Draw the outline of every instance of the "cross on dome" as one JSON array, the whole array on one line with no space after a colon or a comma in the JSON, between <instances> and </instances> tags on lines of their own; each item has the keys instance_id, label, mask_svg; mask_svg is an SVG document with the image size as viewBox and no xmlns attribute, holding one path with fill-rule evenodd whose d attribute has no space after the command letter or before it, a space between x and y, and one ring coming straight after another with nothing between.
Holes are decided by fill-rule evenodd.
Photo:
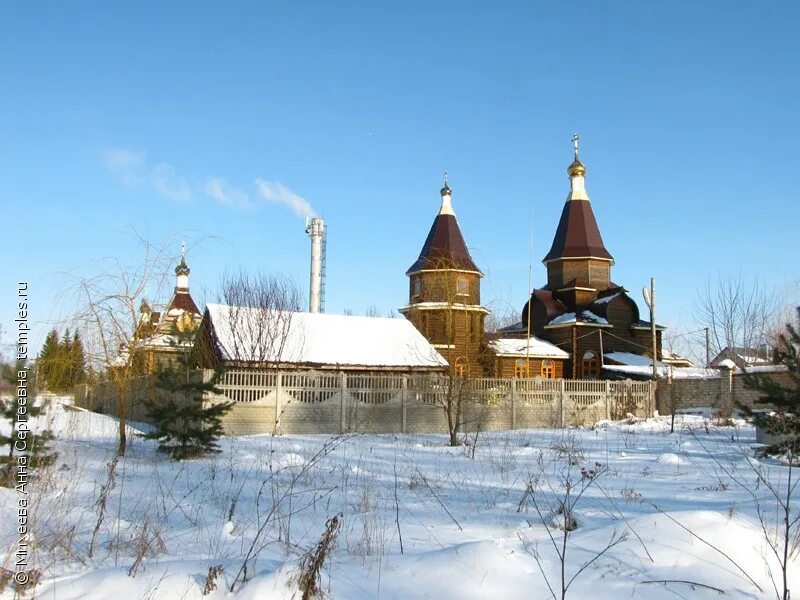
<instances>
[{"instance_id":1,"label":"cross on dome","mask_svg":"<svg viewBox=\"0 0 800 600\"><path fill-rule=\"evenodd\" d=\"M447 194L451 194L451 188L449 187L448 180L448 173L446 169L444 172L444 184L440 192L442 196L446 195Z\"/></svg>"},{"instance_id":2,"label":"cross on dome","mask_svg":"<svg viewBox=\"0 0 800 600\"><path fill-rule=\"evenodd\" d=\"M575 132L572 139L574 150L574 159L567 169L568 174L570 178L578 177L582 177L586 174L586 169L582 162L578 159L579 151L579 146L580 136Z\"/></svg>"}]
</instances>

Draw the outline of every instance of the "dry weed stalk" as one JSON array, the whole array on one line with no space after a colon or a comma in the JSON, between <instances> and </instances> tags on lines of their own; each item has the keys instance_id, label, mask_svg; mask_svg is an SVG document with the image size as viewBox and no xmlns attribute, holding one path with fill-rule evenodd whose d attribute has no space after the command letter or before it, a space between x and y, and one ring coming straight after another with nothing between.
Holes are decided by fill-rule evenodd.
<instances>
[{"instance_id":1,"label":"dry weed stalk","mask_svg":"<svg viewBox=\"0 0 800 600\"><path fill-rule=\"evenodd\" d=\"M116 484L116 469L119 458L119 455L115 455L113 459L107 465L107 479L105 484L101 486L97 502L94 504L98 511L98 518L93 531L90 543L88 554L89 558L93 558L96 540L98 534L102 526L106 513L108 497Z\"/></svg>"},{"instance_id":2,"label":"dry weed stalk","mask_svg":"<svg viewBox=\"0 0 800 600\"><path fill-rule=\"evenodd\" d=\"M311 600L323 598L323 593L321 585L321 570L326 560L333 550L340 527L341 521L341 514L332 517L327 521L321 539L315 547L306 552L301 561L300 570L297 581L302 600Z\"/></svg>"}]
</instances>

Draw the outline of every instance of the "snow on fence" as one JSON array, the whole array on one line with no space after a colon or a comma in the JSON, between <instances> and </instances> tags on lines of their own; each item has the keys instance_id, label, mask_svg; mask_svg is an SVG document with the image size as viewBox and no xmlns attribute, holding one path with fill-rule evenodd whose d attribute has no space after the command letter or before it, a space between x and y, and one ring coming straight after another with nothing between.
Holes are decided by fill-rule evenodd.
<instances>
[{"instance_id":1,"label":"snow on fence","mask_svg":"<svg viewBox=\"0 0 800 600\"><path fill-rule=\"evenodd\" d=\"M437 374L408 375L396 374L354 374L350 373L234 370L225 373L219 386L222 395L208 397L208 401L235 401L235 406L225 419L226 432L232 435L262 433L334 433L352 431L368 433L446 432L444 405L461 404L461 429L465 431L590 425L600 420L623 418L629 414L648 416L654 411L654 385L650 382L585 380L513 379L496 378L453 379Z\"/></svg>"}]
</instances>

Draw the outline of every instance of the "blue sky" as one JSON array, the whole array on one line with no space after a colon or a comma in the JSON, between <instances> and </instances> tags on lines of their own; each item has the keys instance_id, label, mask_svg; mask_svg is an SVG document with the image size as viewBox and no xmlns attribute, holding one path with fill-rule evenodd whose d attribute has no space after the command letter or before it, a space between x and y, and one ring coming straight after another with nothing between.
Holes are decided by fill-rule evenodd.
<instances>
[{"instance_id":1,"label":"blue sky","mask_svg":"<svg viewBox=\"0 0 800 600\"><path fill-rule=\"evenodd\" d=\"M397 308L407 301L406 269L415 259L438 207L442 170L449 170L456 212L475 259L486 273L482 298L492 308L522 307L527 289L529 240L532 235L535 285L546 281L540 260L548 251L567 190L572 132L580 131L588 188L606 245L616 259L612 278L635 293L654 275L658 283L659 320L673 326L691 323L692 297L710 276L741 273L778 286L800 278L796 254L798 186L796 159L800 52L796 40L800 10L798 2L659 3L431 2L132 3L6 3L0 10L0 191L6 236L0 318L9 331L17 279L30 281L33 320L47 322L65 310L55 301L64 273L107 255L133 262L138 251L131 230L157 243L168 238L188 240L193 289L209 295L227 266L286 273L306 291L309 247L301 218L286 205L266 201L267 197L302 198L328 220L328 311Z\"/></svg>"}]
</instances>

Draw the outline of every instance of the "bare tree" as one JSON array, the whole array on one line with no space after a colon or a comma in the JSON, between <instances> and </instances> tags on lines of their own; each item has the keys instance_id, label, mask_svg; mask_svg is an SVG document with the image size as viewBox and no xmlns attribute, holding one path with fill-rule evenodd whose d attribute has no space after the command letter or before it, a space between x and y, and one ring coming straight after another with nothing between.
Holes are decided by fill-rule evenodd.
<instances>
[{"instance_id":1,"label":"bare tree","mask_svg":"<svg viewBox=\"0 0 800 600\"><path fill-rule=\"evenodd\" d=\"M382 316L378 308L374 304L370 304L364 313L366 317L377 318Z\"/></svg>"},{"instance_id":2,"label":"bare tree","mask_svg":"<svg viewBox=\"0 0 800 600\"><path fill-rule=\"evenodd\" d=\"M699 292L695 300L694 311L695 319L699 327L708 327L710 331L711 356L717 354L727 347L760 348L769 343L771 333L775 330L780 304L778 296L773 289L764 286L758 279L748 282L741 275L734 277L719 277L715 283L709 280L703 290ZM698 342L704 345L705 341L698 338Z\"/></svg>"},{"instance_id":3,"label":"bare tree","mask_svg":"<svg viewBox=\"0 0 800 600\"><path fill-rule=\"evenodd\" d=\"M153 297L163 297L169 281L169 270L177 258L167 252L167 243L158 247L140 237L141 255L137 264L130 266L115 258L102 259L94 272L89 275L69 274L67 293L74 299L75 309L67 320L83 333L87 361L91 370L113 385L118 399L119 439L117 454L122 457L126 452L128 403L134 380L145 372L145 359L142 343L152 331L140 317L140 308L148 293Z\"/></svg>"},{"instance_id":4,"label":"bare tree","mask_svg":"<svg viewBox=\"0 0 800 600\"><path fill-rule=\"evenodd\" d=\"M570 541L573 533L581 524L577 518L576 509L587 493L608 470L607 466L597 463L590 468L580 466L584 459L584 453L575 437L568 433L551 448L554 456L561 464L553 474L548 473L548 466L541 452L537 460L538 474L529 481L518 507L518 513L532 506L545 529L550 543L558 559L559 571L557 577L547 576L539 549L527 543L524 538L520 537L527 551L534 557L552 598L565 599L572 584L587 569L614 548L628 539L628 532L614 530L606 544L598 550L592 550L589 557L570 573L571 553Z\"/></svg>"},{"instance_id":5,"label":"bare tree","mask_svg":"<svg viewBox=\"0 0 800 600\"><path fill-rule=\"evenodd\" d=\"M738 440L735 445L737 452L727 461L718 457L694 431L694 438L723 474L749 495L756 512L762 537L769 552L763 558L777 600L791 600L788 572L800 549L800 512L794 502L800 477L797 472L798 460L788 441L783 447L784 453L771 469L769 464L754 457L752 448ZM769 554L776 560L779 569L777 574L770 565Z\"/></svg>"},{"instance_id":6,"label":"bare tree","mask_svg":"<svg viewBox=\"0 0 800 600\"><path fill-rule=\"evenodd\" d=\"M299 290L291 280L283 276L260 273L253 275L240 272L225 274L218 294L227 322L225 334L220 342L227 357L234 363L245 364L263 368L280 366L283 362L297 358L292 355L302 350L297 342L303 343L303 334L292 326L296 313L300 311L301 301Z\"/></svg>"},{"instance_id":7,"label":"bare tree","mask_svg":"<svg viewBox=\"0 0 800 600\"><path fill-rule=\"evenodd\" d=\"M487 316L485 322L485 332L490 335L498 334L500 330L516 323L520 322L520 315L518 309L505 302L503 303L498 302L492 304L492 313Z\"/></svg>"},{"instance_id":8,"label":"bare tree","mask_svg":"<svg viewBox=\"0 0 800 600\"><path fill-rule=\"evenodd\" d=\"M448 430L450 445L456 446L461 444L458 434L468 420L478 420L480 411L468 409L477 407L475 388L475 379L481 376L489 353L484 341L484 333L475 326L481 319L474 319L473 307L469 302L471 292L462 279L463 274L450 259L443 257L429 263L428 268L437 273L425 284L431 287L431 296L443 304L443 310L431 311L426 333L434 343L444 347L448 364L443 375L424 381L431 386L430 393L424 394L428 402L437 405L443 412Z\"/></svg>"}]
</instances>

